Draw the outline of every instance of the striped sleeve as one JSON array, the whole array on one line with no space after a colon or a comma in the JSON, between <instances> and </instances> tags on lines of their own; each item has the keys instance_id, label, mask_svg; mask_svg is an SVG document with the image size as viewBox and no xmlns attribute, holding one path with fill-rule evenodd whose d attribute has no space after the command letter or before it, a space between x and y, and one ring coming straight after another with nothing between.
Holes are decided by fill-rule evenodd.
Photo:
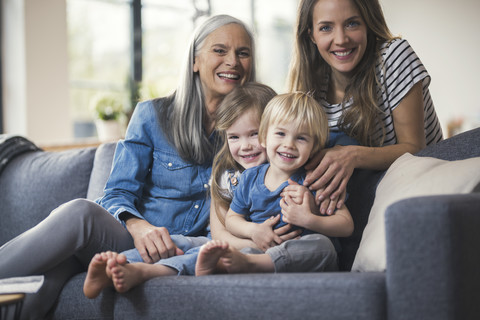
<instances>
[{"instance_id":1,"label":"striped sleeve","mask_svg":"<svg viewBox=\"0 0 480 320\"><path fill-rule=\"evenodd\" d=\"M391 110L395 109L414 85L420 81L423 81L424 89L428 88L430 81L430 76L422 63L407 41L402 39L394 41L384 49L384 75L383 79L384 87L388 104Z\"/></svg>"},{"instance_id":2,"label":"striped sleeve","mask_svg":"<svg viewBox=\"0 0 480 320\"><path fill-rule=\"evenodd\" d=\"M379 106L385 113L384 123L386 131L384 145L396 144L396 136L393 124L392 111L399 106L401 102L414 85L421 81L423 90L424 113L425 133L427 146L443 139L440 123L436 114L432 99L428 88L430 84L431 79L426 69L406 39L397 39L389 43L386 43L381 50L381 58L377 66L377 78L383 84L378 88L379 102Z\"/></svg>"}]
</instances>

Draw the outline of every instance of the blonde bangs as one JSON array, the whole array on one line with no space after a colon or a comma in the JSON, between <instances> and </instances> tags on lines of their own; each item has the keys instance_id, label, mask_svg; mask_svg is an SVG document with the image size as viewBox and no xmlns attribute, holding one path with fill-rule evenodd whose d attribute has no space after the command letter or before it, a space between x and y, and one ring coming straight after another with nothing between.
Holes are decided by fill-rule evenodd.
<instances>
[{"instance_id":1,"label":"blonde bangs","mask_svg":"<svg viewBox=\"0 0 480 320\"><path fill-rule=\"evenodd\" d=\"M279 124L283 124L287 123L292 124L296 129L305 127L308 134L312 136L316 141L314 151L316 152L323 148L328 138L328 121L323 109L317 101L309 94L301 92L295 92L293 93L281 94L272 99L265 109L260 126L259 133L259 139L261 143L265 143L268 127Z\"/></svg>"}]
</instances>

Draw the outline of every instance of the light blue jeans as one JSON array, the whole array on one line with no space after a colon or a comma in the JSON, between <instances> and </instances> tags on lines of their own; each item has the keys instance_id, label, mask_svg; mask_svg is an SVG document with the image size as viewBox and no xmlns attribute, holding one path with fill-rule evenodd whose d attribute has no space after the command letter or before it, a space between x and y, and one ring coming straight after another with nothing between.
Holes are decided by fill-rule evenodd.
<instances>
[{"instance_id":1,"label":"light blue jeans","mask_svg":"<svg viewBox=\"0 0 480 320\"><path fill-rule=\"evenodd\" d=\"M162 259L155 263L167 266L178 271L178 275L195 275L195 266L200 248L204 244L211 240L211 235L194 237L179 235L171 235L171 238L175 245L185 253L183 255L179 255L164 259ZM137 249L130 249L121 253L125 254L129 263L133 263L144 262Z\"/></svg>"}]
</instances>

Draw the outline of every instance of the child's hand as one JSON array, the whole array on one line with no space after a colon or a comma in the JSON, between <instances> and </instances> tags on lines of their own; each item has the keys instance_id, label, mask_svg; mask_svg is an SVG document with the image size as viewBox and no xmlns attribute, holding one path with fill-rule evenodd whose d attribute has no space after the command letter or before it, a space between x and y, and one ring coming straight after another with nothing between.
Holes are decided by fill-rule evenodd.
<instances>
[{"instance_id":1,"label":"child's hand","mask_svg":"<svg viewBox=\"0 0 480 320\"><path fill-rule=\"evenodd\" d=\"M290 179L288 181L289 185L283 189L280 195L283 199L284 198L288 195L295 203L301 205L303 201L303 197L305 192L311 193L311 192L308 188Z\"/></svg>"},{"instance_id":2,"label":"child's hand","mask_svg":"<svg viewBox=\"0 0 480 320\"><path fill-rule=\"evenodd\" d=\"M280 215L270 218L260 224L255 224L254 230L251 236L252 241L256 244L258 248L265 252L266 250L283 242L281 238L274 231L274 227L279 221Z\"/></svg>"},{"instance_id":3,"label":"child's hand","mask_svg":"<svg viewBox=\"0 0 480 320\"><path fill-rule=\"evenodd\" d=\"M281 212L283 216L282 220L287 223L309 229L310 220L313 215L312 211L317 212L318 208L313 211L310 206L315 203L313 196L309 191L303 194L302 204L298 204L288 195L280 201Z\"/></svg>"}]
</instances>

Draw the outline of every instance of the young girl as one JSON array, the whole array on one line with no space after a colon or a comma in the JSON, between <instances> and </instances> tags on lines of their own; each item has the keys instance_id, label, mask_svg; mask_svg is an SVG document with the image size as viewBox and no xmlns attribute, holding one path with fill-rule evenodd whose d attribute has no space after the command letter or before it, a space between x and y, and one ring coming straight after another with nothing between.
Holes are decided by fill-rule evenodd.
<instances>
[{"instance_id":1,"label":"young girl","mask_svg":"<svg viewBox=\"0 0 480 320\"><path fill-rule=\"evenodd\" d=\"M297 92L277 96L269 102L262 117L259 133L259 141L266 149L269 162L246 170L241 177L225 219L226 229L236 237L253 240L258 249L245 251L266 254L252 255L244 255L233 247L226 241L215 240L203 246L197 261L196 274L201 275L218 272L219 264L229 272L313 271L336 270L336 251L329 237L338 237L349 236L353 231L353 221L347 208L343 206L338 209L334 215L324 216L319 215L312 193L302 185L306 173L303 167L312 156L319 152L326 142L328 134L327 118L320 105L308 94ZM281 219L275 227L281 227L288 223L301 229L302 235L299 240L283 241L265 221L272 221L281 211ZM290 184L298 189L282 198L281 193ZM317 258L315 270L307 269L312 267L312 257Z\"/></svg>"},{"instance_id":2,"label":"young girl","mask_svg":"<svg viewBox=\"0 0 480 320\"><path fill-rule=\"evenodd\" d=\"M244 169L249 168L265 163L267 159L265 149L258 143L258 133L261 114L269 100L277 94L270 87L257 83L248 83L235 89L227 95L219 107L215 118L217 131L223 146L214 160L216 170L213 171L213 192L212 197L218 201L228 201L229 194L217 192L219 190L232 190L237 184L240 174ZM181 274L186 275L193 275L195 264L200 246L206 242L207 237L189 237L178 235L171 235L172 240L178 248L184 251L175 256L160 260L154 264L144 263L136 248L119 254L112 252L104 252L96 255L90 265L100 264L107 260L107 267L101 270L90 266L84 286L84 292L87 297L92 298L96 297L105 287L113 285L118 292L125 292L137 285L155 277ZM217 183L221 183L221 187L217 188ZM225 168L233 169L226 172Z\"/></svg>"}]
</instances>

